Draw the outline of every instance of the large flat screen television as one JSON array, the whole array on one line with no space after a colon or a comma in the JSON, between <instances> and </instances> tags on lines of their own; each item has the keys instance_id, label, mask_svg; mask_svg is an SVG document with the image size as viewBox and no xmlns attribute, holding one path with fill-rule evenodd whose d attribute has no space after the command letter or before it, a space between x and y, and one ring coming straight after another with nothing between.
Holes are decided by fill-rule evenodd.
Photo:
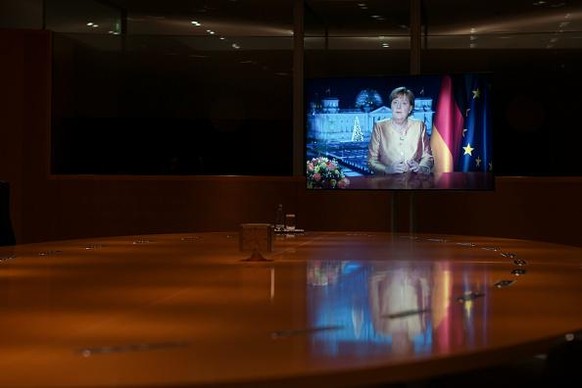
<instances>
[{"instance_id":1,"label":"large flat screen television","mask_svg":"<svg viewBox=\"0 0 582 388\"><path fill-rule=\"evenodd\" d=\"M305 174L308 189L380 190L494 190L493 135L491 107L492 77L489 73L364 76L306 78L304 87L305 115Z\"/></svg>"}]
</instances>

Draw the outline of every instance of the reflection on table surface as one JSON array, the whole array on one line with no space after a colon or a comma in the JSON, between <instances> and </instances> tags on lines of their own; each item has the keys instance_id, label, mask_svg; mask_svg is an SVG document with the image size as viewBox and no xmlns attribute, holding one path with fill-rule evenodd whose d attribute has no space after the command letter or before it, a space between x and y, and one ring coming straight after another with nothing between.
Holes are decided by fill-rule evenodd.
<instances>
[{"instance_id":1,"label":"reflection on table surface","mask_svg":"<svg viewBox=\"0 0 582 388\"><path fill-rule=\"evenodd\" d=\"M582 309L576 308L582 287L582 248L540 242L481 237L345 232L317 232L275 237L272 251L261 253L271 261L247 261L249 253L239 251L238 232L115 237L0 247L0 342L0 386L60 387L128 386L282 386L308 383L341 386L403 382L500 363L542 352L582 328Z\"/></svg>"},{"instance_id":2,"label":"reflection on table surface","mask_svg":"<svg viewBox=\"0 0 582 388\"><path fill-rule=\"evenodd\" d=\"M350 184L348 189L373 190L428 190L433 189L456 190L494 190L494 177L492 173L472 172L455 172L443 173L436 175L432 174L428 175L410 172L408 173L380 176L358 176L350 177Z\"/></svg>"}]
</instances>

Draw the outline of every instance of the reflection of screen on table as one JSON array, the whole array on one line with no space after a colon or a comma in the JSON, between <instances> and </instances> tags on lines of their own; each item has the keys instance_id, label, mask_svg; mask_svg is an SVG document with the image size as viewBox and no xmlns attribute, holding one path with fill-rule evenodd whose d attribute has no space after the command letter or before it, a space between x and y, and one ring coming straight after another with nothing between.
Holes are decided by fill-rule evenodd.
<instances>
[{"instance_id":1,"label":"reflection of screen on table","mask_svg":"<svg viewBox=\"0 0 582 388\"><path fill-rule=\"evenodd\" d=\"M472 304L463 305L453 301L453 296L462 295L483 283L483 274L472 267L460 271L463 280L453 287L450 270L444 263L425 261L361 261L322 260L309 262L307 270L308 294L308 318L313 332L310 336L313 352L327 356L350 355L365 356L391 354L397 355L428 354L437 349L443 350L455 344L474 344L478 342L476 330L485 330L486 323L478 325L473 321L484 322L488 299L487 295L479 306Z\"/></svg>"},{"instance_id":2,"label":"reflection of screen on table","mask_svg":"<svg viewBox=\"0 0 582 388\"><path fill-rule=\"evenodd\" d=\"M491 109L491 83L489 74L449 74L443 75L416 75L328 78L311 78L305 80L305 171L308 188L321 189L337 189L412 190L427 189L494 190ZM415 93L415 101L411 117L424 123L434 158L434 166L430 176L411 172L378 176L372 171L368 163L368 149L374 124L392 117L389 96L392 89L403 86Z\"/></svg>"}]
</instances>

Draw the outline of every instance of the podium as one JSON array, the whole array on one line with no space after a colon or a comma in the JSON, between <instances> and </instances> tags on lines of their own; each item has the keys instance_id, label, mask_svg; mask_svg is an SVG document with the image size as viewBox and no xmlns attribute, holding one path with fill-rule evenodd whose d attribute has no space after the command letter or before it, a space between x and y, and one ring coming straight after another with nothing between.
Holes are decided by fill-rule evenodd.
<instances>
[{"instance_id":1,"label":"podium","mask_svg":"<svg viewBox=\"0 0 582 388\"><path fill-rule=\"evenodd\" d=\"M267 253L272 251L272 247L273 225L266 223L245 223L240 225L239 244L239 250L242 252L251 252L251 256L243 261L272 261L263 256L263 253Z\"/></svg>"}]
</instances>

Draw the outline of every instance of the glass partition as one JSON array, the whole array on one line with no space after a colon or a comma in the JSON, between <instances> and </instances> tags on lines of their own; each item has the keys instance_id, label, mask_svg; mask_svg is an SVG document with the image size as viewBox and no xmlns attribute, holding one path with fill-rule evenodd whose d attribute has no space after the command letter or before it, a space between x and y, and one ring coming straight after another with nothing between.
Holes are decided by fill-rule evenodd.
<instances>
[{"instance_id":1,"label":"glass partition","mask_svg":"<svg viewBox=\"0 0 582 388\"><path fill-rule=\"evenodd\" d=\"M582 175L582 165L578 162L576 145L582 141L575 114L582 102L578 90L582 89L582 6L573 2L553 1L520 3L497 0L476 3L457 0L388 2L384 0L343 1L333 0L304 0L302 15L296 14L295 2L301 0L188 2L169 0L162 2L122 0L46 0L45 5L45 26L54 31L53 56L52 173L61 174L293 175L296 156L302 152L295 141L303 126L303 116L294 113L303 78L322 77L407 75L411 72L411 62L417 60L421 74L491 72L496 88L492 101L495 140L495 175ZM418 37L414 22L420 23L420 53L413 57L413 38ZM411 14L414 4L419 5L417 14ZM298 50L297 37L303 42Z\"/></svg>"}]
</instances>

